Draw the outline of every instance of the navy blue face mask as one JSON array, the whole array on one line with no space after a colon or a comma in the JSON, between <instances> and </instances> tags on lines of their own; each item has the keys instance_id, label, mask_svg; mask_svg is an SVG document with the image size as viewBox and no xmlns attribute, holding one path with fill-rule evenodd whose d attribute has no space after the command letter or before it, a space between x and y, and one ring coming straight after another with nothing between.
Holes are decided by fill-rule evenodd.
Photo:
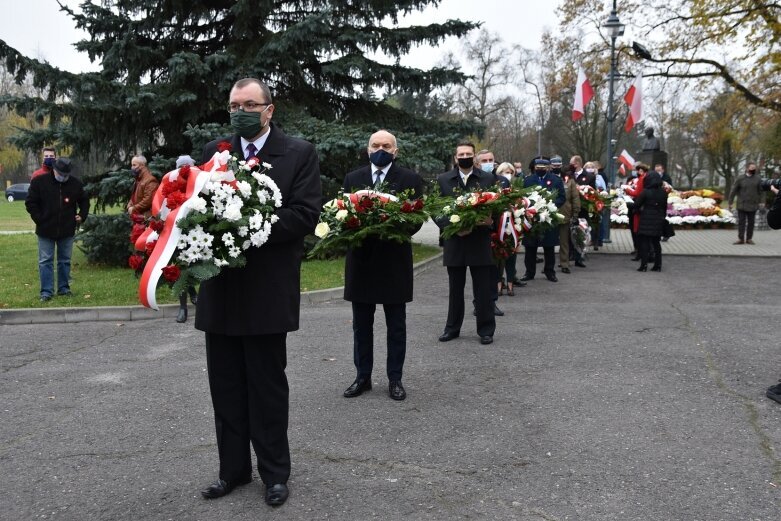
<instances>
[{"instance_id":1,"label":"navy blue face mask","mask_svg":"<svg viewBox=\"0 0 781 521\"><path fill-rule=\"evenodd\" d=\"M44 158L43 163L45 165L48 167L52 167L56 160L57 159L50 157L46 157L48 158Z\"/></svg>"},{"instance_id":2,"label":"navy blue face mask","mask_svg":"<svg viewBox=\"0 0 781 521\"><path fill-rule=\"evenodd\" d=\"M394 159L394 155L382 149L379 149L369 155L370 162L374 165L378 167L384 167L391 163Z\"/></svg>"}]
</instances>

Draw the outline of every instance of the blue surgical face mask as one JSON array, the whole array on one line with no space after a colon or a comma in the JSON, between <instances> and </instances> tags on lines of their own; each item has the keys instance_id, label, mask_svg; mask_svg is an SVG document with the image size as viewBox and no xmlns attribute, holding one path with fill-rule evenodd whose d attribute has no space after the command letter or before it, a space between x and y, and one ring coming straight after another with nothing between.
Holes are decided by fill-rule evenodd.
<instances>
[{"instance_id":1,"label":"blue surgical face mask","mask_svg":"<svg viewBox=\"0 0 781 521\"><path fill-rule=\"evenodd\" d=\"M489 173L493 172L494 167L494 163L492 162L487 162L485 163L481 163L480 167L482 171Z\"/></svg>"},{"instance_id":2,"label":"blue surgical face mask","mask_svg":"<svg viewBox=\"0 0 781 521\"><path fill-rule=\"evenodd\" d=\"M382 149L379 149L369 155L370 162L374 165L381 168L386 166L391 163L394 159L394 155Z\"/></svg>"},{"instance_id":3,"label":"blue surgical face mask","mask_svg":"<svg viewBox=\"0 0 781 521\"><path fill-rule=\"evenodd\" d=\"M634 169L631 173L631 177L634 178L636 178L638 176L638 172L635 170Z\"/></svg>"}]
</instances>

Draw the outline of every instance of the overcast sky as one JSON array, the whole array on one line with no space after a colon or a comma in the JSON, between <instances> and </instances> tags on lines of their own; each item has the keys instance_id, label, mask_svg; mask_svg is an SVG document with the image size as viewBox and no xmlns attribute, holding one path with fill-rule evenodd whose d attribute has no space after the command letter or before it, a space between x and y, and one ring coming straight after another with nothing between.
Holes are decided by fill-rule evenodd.
<instances>
[{"instance_id":1,"label":"overcast sky","mask_svg":"<svg viewBox=\"0 0 781 521\"><path fill-rule=\"evenodd\" d=\"M72 72L79 72L98 69L95 64L91 64L87 56L76 52L72 45L87 35L75 29L73 20L60 10L56 0L0 0L4 12L0 19L0 39L27 56L47 60L52 64ZM498 32L506 44L519 44L528 48L539 48L541 34L545 28L555 29L557 25L555 9L559 1L519 0L442 0L439 6L412 15L405 19L404 25L435 23L454 18L484 22L484 26L493 32ZM408 57L402 59L402 65L426 68L435 65L447 51L458 51L458 42L452 37L437 49L427 48L414 49ZM77 6L82 0L62 0L67 5Z\"/></svg>"}]
</instances>

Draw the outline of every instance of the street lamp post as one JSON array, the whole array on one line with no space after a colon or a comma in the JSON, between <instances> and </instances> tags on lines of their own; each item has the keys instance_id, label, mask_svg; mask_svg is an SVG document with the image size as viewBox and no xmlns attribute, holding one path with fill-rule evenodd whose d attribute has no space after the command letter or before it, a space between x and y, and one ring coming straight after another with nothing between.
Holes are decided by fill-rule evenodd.
<instances>
[{"instance_id":1,"label":"street lamp post","mask_svg":"<svg viewBox=\"0 0 781 521\"><path fill-rule=\"evenodd\" d=\"M614 82L617 67L616 58L615 45L616 39L624 34L625 25L621 23L617 15L616 0L613 0L613 7L609 17L602 27L606 29L611 41L611 56L609 78L609 92L607 110L607 160L608 178L610 186L614 186L616 174L615 169L613 127L615 116L613 107L614 87ZM610 228L608 225L605 240L610 241Z\"/></svg>"}]
</instances>

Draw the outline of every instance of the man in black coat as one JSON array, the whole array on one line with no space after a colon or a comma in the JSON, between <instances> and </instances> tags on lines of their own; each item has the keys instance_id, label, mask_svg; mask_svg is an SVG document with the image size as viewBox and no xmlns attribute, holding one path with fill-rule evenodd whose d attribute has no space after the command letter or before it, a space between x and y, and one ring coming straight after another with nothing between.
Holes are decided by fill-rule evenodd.
<instances>
[{"instance_id":1,"label":"man in black coat","mask_svg":"<svg viewBox=\"0 0 781 521\"><path fill-rule=\"evenodd\" d=\"M390 397L395 400L405 400L406 392L401 382L406 350L406 303L413 300L412 244L371 238L364 241L360 247L352 248L347 252L345 264L345 300L352 302L354 343L353 352L357 375L352 385L343 392L345 397L355 397L370 389L373 364L373 330L374 316L377 304L383 304L387 327L387 371ZM395 161L398 151L396 137L383 129L370 136L368 151L370 164L349 173L345 176L343 188L346 193L374 187L385 193L400 195L405 192L413 199L422 196L423 180L417 173L396 165ZM408 230L411 236L419 230L418 226Z\"/></svg>"},{"instance_id":2,"label":"man in black coat","mask_svg":"<svg viewBox=\"0 0 781 521\"><path fill-rule=\"evenodd\" d=\"M495 319L491 297L491 287L494 282L491 275L491 268L494 264L490 244L491 222L490 218L484 225L477 226L471 230L465 230L444 241L443 264L447 267L449 282L449 299L448 314L445 329L439 340L445 342L459 337L464 316L464 288L466 280L466 268L469 267L472 279L478 335L482 344L492 344L495 327ZM494 175L475 168L475 148L472 143L462 142L456 148L456 168L437 177L441 195L450 196L482 190L491 189L494 184ZM436 220L437 225L443 230L449 223L447 216Z\"/></svg>"},{"instance_id":3,"label":"man in black coat","mask_svg":"<svg viewBox=\"0 0 781 521\"><path fill-rule=\"evenodd\" d=\"M544 255L544 263L543 272L548 280L552 282L558 282L555 271L555 247L559 241L559 232L558 227L554 227L539 237L526 236L521 240L525 250L524 255L525 273L521 280L526 281L534 279L536 272L536 260L537 248L542 246ZM557 209L565 203L565 195L564 184L560 177L548 171L551 162L547 159L541 158L535 160L535 167L534 174L526 177L524 181L524 187L538 186L546 189L553 193Z\"/></svg>"},{"instance_id":4,"label":"man in black coat","mask_svg":"<svg viewBox=\"0 0 781 521\"><path fill-rule=\"evenodd\" d=\"M69 158L59 158L53 164L51 171L37 175L32 179L25 204L26 208L36 226L35 230L38 240L38 260L40 283L40 301L45 302L51 300L54 294L54 258L56 252L57 262L57 294L61 296L71 296L71 290L69 285L72 248L77 227L87 219L89 208L89 200L83 189L83 182L71 174L72 166Z\"/></svg>"},{"instance_id":5,"label":"man in black coat","mask_svg":"<svg viewBox=\"0 0 781 521\"><path fill-rule=\"evenodd\" d=\"M261 247L246 250L246 266L224 270L220 275L201 284L194 327L205 332L208 375L214 411L220 464L219 479L201 492L206 499L222 497L252 479L251 444L257 457L259 474L266 488L265 502L273 506L282 505L288 496L287 482L290 472L290 456L287 436L289 391L286 376L286 334L299 328L300 282L300 265L304 252L304 237L313 232L319 217L322 197L318 159L314 147L306 141L289 137L271 123L274 107L268 86L256 79L249 78L237 81L230 92L229 109L235 135L208 143L203 149L203 162L208 161L220 149L230 146L232 154L242 158L257 157L273 166L267 173L276 183L282 195L282 206L275 211L279 219L272 227L268 242Z\"/></svg>"}]
</instances>

